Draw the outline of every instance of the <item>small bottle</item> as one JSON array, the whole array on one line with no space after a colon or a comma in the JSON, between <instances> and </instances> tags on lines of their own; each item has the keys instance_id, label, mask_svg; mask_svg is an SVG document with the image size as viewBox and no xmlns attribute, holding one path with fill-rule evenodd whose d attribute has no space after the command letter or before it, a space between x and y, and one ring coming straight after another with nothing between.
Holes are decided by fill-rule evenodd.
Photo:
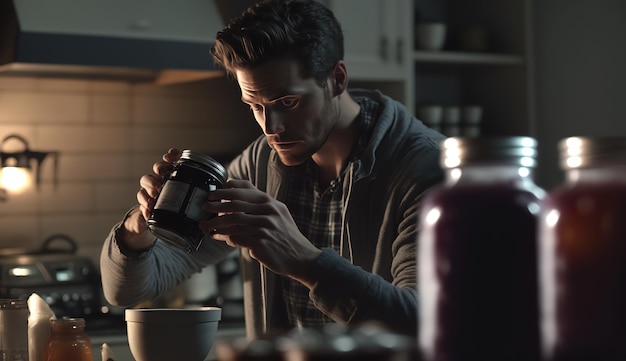
<instances>
[{"instance_id":1,"label":"small bottle","mask_svg":"<svg viewBox=\"0 0 626 361\"><path fill-rule=\"evenodd\" d=\"M168 176L158 197L151 215L147 222L149 230L166 243L190 253L198 249L204 236L199 227L199 221L213 216L202 211L202 204L207 200L208 193L222 185L227 180L227 173L225 168L211 157L188 150L184 150L179 161L175 162L172 170Z\"/></svg>"},{"instance_id":2,"label":"small bottle","mask_svg":"<svg viewBox=\"0 0 626 361\"><path fill-rule=\"evenodd\" d=\"M626 137L601 138L587 137L564 138L559 144L561 165L566 177L561 184L551 190L542 204L539 247L542 349L544 360L553 361L601 360L605 361L626 360L626 254Z\"/></svg>"},{"instance_id":3,"label":"small bottle","mask_svg":"<svg viewBox=\"0 0 626 361\"><path fill-rule=\"evenodd\" d=\"M536 361L539 357L539 336L536 255L536 228L539 211L539 201L546 193L534 183L532 176L536 161L536 140L529 137L492 137L468 138L447 138L442 144L442 166L446 174L444 182L430 192L423 201L419 219L420 233L418 241L419 332L419 347L425 361L504 360L511 361Z\"/></svg>"},{"instance_id":4,"label":"small bottle","mask_svg":"<svg viewBox=\"0 0 626 361\"><path fill-rule=\"evenodd\" d=\"M51 320L51 329L52 333L44 350L44 361L93 361L92 348L91 340L85 332L85 320L82 318L63 318L59 319Z\"/></svg>"},{"instance_id":5,"label":"small bottle","mask_svg":"<svg viewBox=\"0 0 626 361\"><path fill-rule=\"evenodd\" d=\"M0 299L0 360L5 361L28 361L29 357L28 350L28 308L26 300L18 299Z\"/></svg>"}]
</instances>

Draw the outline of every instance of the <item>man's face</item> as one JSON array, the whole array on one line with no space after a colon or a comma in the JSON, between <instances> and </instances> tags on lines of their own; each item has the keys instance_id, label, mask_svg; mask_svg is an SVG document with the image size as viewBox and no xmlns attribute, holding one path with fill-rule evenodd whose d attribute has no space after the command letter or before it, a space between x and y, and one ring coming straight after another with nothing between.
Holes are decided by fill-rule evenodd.
<instances>
[{"instance_id":1,"label":"man's face","mask_svg":"<svg viewBox=\"0 0 626 361\"><path fill-rule=\"evenodd\" d=\"M329 91L330 87L323 88L318 85L313 77L305 79L301 77L297 61L292 57L286 56L262 65L251 68L236 69L235 74L242 93L242 101L250 106L256 120L262 129L270 146L275 149L283 163L288 166L298 165L304 162L322 147L336 123L339 115L338 106L332 106L332 99Z\"/></svg>"}]
</instances>

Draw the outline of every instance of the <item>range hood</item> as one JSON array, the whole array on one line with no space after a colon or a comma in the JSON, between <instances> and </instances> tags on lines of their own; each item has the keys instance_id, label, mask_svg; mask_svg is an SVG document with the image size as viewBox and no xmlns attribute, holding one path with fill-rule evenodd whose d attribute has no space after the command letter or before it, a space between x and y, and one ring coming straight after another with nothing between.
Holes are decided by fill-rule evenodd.
<instances>
[{"instance_id":1,"label":"range hood","mask_svg":"<svg viewBox=\"0 0 626 361\"><path fill-rule=\"evenodd\" d=\"M122 79L133 81L147 81L163 84L200 79L224 75L222 71L215 68L209 49L217 31L223 27L224 21L218 0L187 0L183 1L159 0L118 0L96 1L72 0L0 0L0 75L24 75L66 77Z\"/></svg>"}]
</instances>

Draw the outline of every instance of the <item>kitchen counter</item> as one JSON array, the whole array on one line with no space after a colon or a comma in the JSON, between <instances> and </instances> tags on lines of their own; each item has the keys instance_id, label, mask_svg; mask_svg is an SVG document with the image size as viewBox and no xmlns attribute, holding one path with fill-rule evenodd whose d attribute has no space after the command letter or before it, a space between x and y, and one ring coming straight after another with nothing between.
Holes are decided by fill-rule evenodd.
<instances>
[{"instance_id":1,"label":"kitchen counter","mask_svg":"<svg viewBox=\"0 0 626 361\"><path fill-rule=\"evenodd\" d=\"M120 331L108 333L96 332L90 335L93 347L94 361L101 360L101 353L100 348L103 343L107 343L113 353L114 361L134 361L128 345L128 339L125 331ZM219 325L216 338L216 341L225 341L245 337L245 328L243 324L237 323L225 323ZM208 360L212 361L216 360L213 347Z\"/></svg>"}]
</instances>

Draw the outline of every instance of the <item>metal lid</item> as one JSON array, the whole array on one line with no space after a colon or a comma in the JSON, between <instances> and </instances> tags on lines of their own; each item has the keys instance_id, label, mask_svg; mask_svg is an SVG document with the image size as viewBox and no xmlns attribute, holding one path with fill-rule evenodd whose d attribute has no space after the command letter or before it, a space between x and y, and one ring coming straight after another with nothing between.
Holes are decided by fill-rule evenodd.
<instances>
[{"instance_id":1,"label":"metal lid","mask_svg":"<svg viewBox=\"0 0 626 361\"><path fill-rule=\"evenodd\" d=\"M570 137L562 139L559 143L560 161L561 168L566 170L571 169L608 165L626 165L626 137Z\"/></svg>"},{"instance_id":2,"label":"metal lid","mask_svg":"<svg viewBox=\"0 0 626 361\"><path fill-rule=\"evenodd\" d=\"M441 144L441 164L443 168L455 168L460 166L475 165L508 165L528 167L535 167L537 154L537 142L533 137L519 136L503 136L497 137L451 137L444 140Z\"/></svg>"},{"instance_id":3,"label":"metal lid","mask_svg":"<svg viewBox=\"0 0 626 361\"><path fill-rule=\"evenodd\" d=\"M84 318L67 317L64 317L56 319L51 319L50 321L53 327L55 325L65 326L73 328L84 328L86 324L86 322Z\"/></svg>"},{"instance_id":4,"label":"metal lid","mask_svg":"<svg viewBox=\"0 0 626 361\"><path fill-rule=\"evenodd\" d=\"M213 175L219 179L221 183L226 182L227 178L227 172L224 166L209 156L200 153L194 152L188 149L182 151L181 159L191 160L199 163L207 167Z\"/></svg>"}]
</instances>

